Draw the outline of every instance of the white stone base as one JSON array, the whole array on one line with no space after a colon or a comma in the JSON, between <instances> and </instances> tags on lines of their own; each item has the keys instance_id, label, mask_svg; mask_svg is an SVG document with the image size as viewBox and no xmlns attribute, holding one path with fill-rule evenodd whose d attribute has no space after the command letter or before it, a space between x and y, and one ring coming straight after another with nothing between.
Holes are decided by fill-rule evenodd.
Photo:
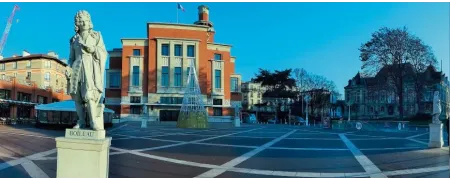
<instances>
[{"instance_id":1,"label":"white stone base","mask_svg":"<svg viewBox=\"0 0 450 180\"><path fill-rule=\"evenodd\" d=\"M57 178L108 178L109 168L109 150L111 142L111 137L104 138L104 131L100 132L89 130L80 130L66 129L66 137L60 137L56 138L57 156ZM79 132L77 138L73 137L76 134L73 132ZM103 139L93 139L93 138L101 137L103 135ZM89 140L88 137L82 138L85 136L89 136L92 135L92 136Z\"/></svg>"},{"instance_id":2,"label":"white stone base","mask_svg":"<svg viewBox=\"0 0 450 180\"><path fill-rule=\"evenodd\" d=\"M234 121L234 126L236 127L240 127L241 125L240 119L239 118L235 118Z\"/></svg>"},{"instance_id":3,"label":"white stone base","mask_svg":"<svg viewBox=\"0 0 450 180\"><path fill-rule=\"evenodd\" d=\"M141 128L147 128L147 119L142 119L141 124Z\"/></svg>"},{"instance_id":4,"label":"white stone base","mask_svg":"<svg viewBox=\"0 0 450 180\"><path fill-rule=\"evenodd\" d=\"M443 141L443 124L439 123L439 124L438 124L433 123L429 124L430 129L429 136L429 142L428 146L431 148L439 148L443 147L444 142Z\"/></svg>"}]
</instances>

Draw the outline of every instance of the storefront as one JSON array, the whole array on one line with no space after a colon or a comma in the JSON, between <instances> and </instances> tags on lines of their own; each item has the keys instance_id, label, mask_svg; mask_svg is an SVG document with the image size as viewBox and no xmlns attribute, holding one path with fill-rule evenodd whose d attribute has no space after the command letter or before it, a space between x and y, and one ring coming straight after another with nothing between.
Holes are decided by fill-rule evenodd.
<instances>
[{"instance_id":1,"label":"storefront","mask_svg":"<svg viewBox=\"0 0 450 180\"><path fill-rule=\"evenodd\" d=\"M49 104L43 104L36 106L37 114L38 118L37 119L37 124L43 124L74 125L78 119L75 108L75 104L73 100L68 100L66 101L57 102ZM105 108L104 111L104 120L105 126L112 125L112 118L114 113L111 109Z\"/></svg>"}]
</instances>

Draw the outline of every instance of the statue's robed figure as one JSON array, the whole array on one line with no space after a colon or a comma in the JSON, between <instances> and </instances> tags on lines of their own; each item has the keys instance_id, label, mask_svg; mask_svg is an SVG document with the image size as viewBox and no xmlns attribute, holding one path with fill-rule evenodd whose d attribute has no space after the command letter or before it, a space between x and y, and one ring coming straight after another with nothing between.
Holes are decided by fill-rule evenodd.
<instances>
[{"instance_id":1,"label":"statue's robed figure","mask_svg":"<svg viewBox=\"0 0 450 180\"><path fill-rule=\"evenodd\" d=\"M72 98L75 102L78 119L77 125L73 128L82 128L85 126L86 118L89 118L90 126L93 130L104 130L103 114L104 106L101 100L101 96L104 90L104 76L107 53L102 37L100 32L93 30L93 26L89 12L82 10L84 11L78 11L75 17L75 35L70 40L70 46L69 67L66 71L66 75L70 82L68 84L68 91Z\"/></svg>"}]
</instances>

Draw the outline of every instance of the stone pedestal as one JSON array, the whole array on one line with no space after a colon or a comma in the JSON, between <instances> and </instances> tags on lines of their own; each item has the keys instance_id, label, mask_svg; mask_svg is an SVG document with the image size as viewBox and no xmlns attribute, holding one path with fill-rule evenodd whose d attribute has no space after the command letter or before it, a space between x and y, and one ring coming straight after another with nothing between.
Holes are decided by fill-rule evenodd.
<instances>
[{"instance_id":1,"label":"stone pedestal","mask_svg":"<svg viewBox=\"0 0 450 180\"><path fill-rule=\"evenodd\" d=\"M234 118L234 126L236 127L240 127L241 123L239 118Z\"/></svg>"},{"instance_id":2,"label":"stone pedestal","mask_svg":"<svg viewBox=\"0 0 450 180\"><path fill-rule=\"evenodd\" d=\"M441 148L443 145L444 144L443 139L443 124L441 123L432 123L430 124L429 125L429 144L428 144L430 148Z\"/></svg>"},{"instance_id":3,"label":"stone pedestal","mask_svg":"<svg viewBox=\"0 0 450 180\"><path fill-rule=\"evenodd\" d=\"M57 156L57 178L108 178L109 166L109 150L111 142L111 137L105 137L105 131L98 131L78 129L66 129L66 133L65 137L60 137L56 138Z\"/></svg>"},{"instance_id":4,"label":"stone pedestal","mask_svg":"<svg viewBox=\"0 0 450 180\"><path fill-rule=\"evenodd\" d=\"M147 123L148 119L147 118L143 118L141 122L141 128L147 128Z\"/></svg>"}]
</instances>

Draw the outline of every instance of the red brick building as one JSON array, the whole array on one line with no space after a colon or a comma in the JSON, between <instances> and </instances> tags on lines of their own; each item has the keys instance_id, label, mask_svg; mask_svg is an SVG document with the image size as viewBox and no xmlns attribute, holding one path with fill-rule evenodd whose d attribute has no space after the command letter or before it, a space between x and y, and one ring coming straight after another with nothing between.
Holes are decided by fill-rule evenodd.
<instances>
[{"instance_id":1,"label":"red brick building","mask_svg":"<svg viewBox=\"0 0 450 180\"><path fill-rule=\"evenodd\" d=\"M231 116L233 112L231 105L233 101L241 102L240 86L241 76L235 73L235 58L231 54L231 45L217 43L214 41L215 31L213 25L209 20L209 8L205 6L198 6L199 20L192 24L146 23L147 38L122 38L122 47L109 51L110 59L110 65L107 71L106 98L106 106L123 117L148 117L162 121L175 121L182 103L183 90L186 85L189 66L189 62L194 61L203 98L210 116Z\"/></svg>"}]
</instances>

